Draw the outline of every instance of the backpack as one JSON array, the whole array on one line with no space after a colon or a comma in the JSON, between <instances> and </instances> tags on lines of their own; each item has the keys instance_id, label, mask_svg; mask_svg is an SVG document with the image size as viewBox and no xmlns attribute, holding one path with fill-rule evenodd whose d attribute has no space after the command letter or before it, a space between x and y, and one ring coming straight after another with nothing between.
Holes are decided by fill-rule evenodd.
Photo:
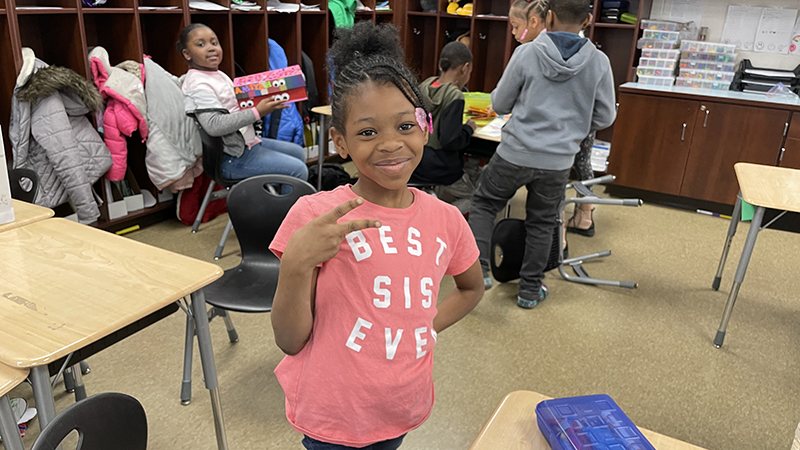
<instances>
[{"instance_id":1,"label":"backpack","mask_svg":"<svg viewBox=\"0 0 800 450\"><path fill-rule=\"evenodd\" d=\"M524 257L526 233L524 219L507 218L499 221L495 226L492 234L490 248L490 264L493 277L500 282L508 282L519 278ZM554 227L553 240L544 272L557 268L559 264L559 246L561 241L559 231L560 223Z\"/></svg>"},{"instance_id":2,"label":"backpack","mask_svg":"<svg viewBox=\"0 0 800 450\"><path fill-rule=\"evenodd\" d=\"M340 164L328 163L323 164L322 181L322 191L329 191L335 189L336 187L348 184L354 184L357 180L357 178L351 178L349 175ZM309 167L308 182L315 186L317 185L319 166L314 164L310 169Z\"/></svg>"}]
</instances>

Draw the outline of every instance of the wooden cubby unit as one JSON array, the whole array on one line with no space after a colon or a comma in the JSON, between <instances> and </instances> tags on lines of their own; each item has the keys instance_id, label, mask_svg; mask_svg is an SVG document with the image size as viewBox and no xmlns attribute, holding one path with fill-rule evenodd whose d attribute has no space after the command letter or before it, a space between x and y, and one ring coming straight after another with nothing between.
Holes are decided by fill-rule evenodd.
<instances>
[{"instance_id":1,"label":"wooden cubby unit","mask_svg":"<svg viewBox=\"0 0 800 450\"><path fill-rule=\"evenodd\" d=\"M142 61L142 52L138 35L135 15L131 12L130 14L88 14L83 17L87 49L100 45L108 51L109 59L112 64L126 60Z\"/></svg>"},{"instance_id":2,"label":"wooden cubby unit","mask_svg":"<svg viewBox=\"0 0 800 450\"><path fill-rule=\"evenodd\" d=\"M269 67L269 51L267 41L267 20L264 14L256 14L245 13L232 15L233 45L233 58L238 65L247 75L267 71Z\"/></svg>"},{"instance_id":3,"label":"wooden cubby unit","mask_svg":"<svg viewBox=\"0 0 800 450\"><path fill-rule=\"evenodd\" d=\"M186 23L183 14L139 14L139 19L141 30L142 48L143 54L149 56L166 70L176 75L183 75L188 69L186 62L176 49L176 44L180 36L180 32Z\"/></svg>"}]
</instances>

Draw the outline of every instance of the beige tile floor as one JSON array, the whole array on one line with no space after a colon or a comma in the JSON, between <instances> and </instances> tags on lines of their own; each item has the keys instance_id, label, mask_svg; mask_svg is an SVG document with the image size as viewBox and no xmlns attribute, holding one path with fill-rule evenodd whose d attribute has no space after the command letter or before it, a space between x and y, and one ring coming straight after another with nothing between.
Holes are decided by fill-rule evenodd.
<instances>
[{"instance_id":1,"label":"beige tile floor","mask_svg":"<svg viewBox=\"0 0 800 450\"><path fill-rule=\"evenodd\" d=\"M712 450L789 449L800 412L800 303L797 299L800 288L800 235L768 230L761 234L722 349L715 349L711 343L719 322L747 226L740 227L720 293L709 289L729 221L679 210L647 205L641 208L602 207L596 211L597 236L593 238L569 237L573 255L612 247L613 257L586 266L593 275L623 278L640 282L639 290L583 286L566 282L553 272L546 277L552 297L531 311L515 306L516 284L497 285L468 317L439 337L434 373L438 398L431 418L422 426L408 435L404 450L465 450L505 393L523 388L554 396L606 393L612 396L637 424ZM146 407L150 429L150 448L162 450L214 449L215 443L209 397L203 387L199 363L194 368L194 397L191 406L181 406L178 400L181 374L184 316L177 314L91 358L92 373L85 377L89 393L120 391L137 397ZM268 315L233 315L241 340L230 345L222 321L211 323L230 449L301 449L300 436L285 422L282 392L272 372L283 355L274 344ZM171 220L128 235L132 238L209 261L226 220L220 216L195 234ZM227 269L238 264L237 242L232 234L220 265ZM57 409L62 410L73 400L57 385ZM29 449L38 431L35 419L24 442ZM12 392L14 396L33 397L25 384ZM523 211L518 197L515 212Z\"/></svg>"}]
</instances>

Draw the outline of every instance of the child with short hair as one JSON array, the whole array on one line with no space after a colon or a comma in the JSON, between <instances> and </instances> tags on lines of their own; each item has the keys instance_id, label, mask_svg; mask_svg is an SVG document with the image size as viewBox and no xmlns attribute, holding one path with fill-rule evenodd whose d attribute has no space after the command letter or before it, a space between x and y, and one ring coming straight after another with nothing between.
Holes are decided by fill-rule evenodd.
<instances>
[{"instance_id":1,"label":"child with short hair","mask_svg":"<svg viewBox=\"0 0 800 450\"><path fill-rule=\"evenodd\" d=\"M182 91L186 98L185 107L186 113L195 117L205 132L212 136L222 136L225 155L220 168L222 178L236 180L264 174L283 174L306 180L308 176L304 149L297 144L265 138L257 138L252 124L276 110L287 108L286 103L263 98L255 107L242 108L236 99L232 80L219 67L223 57L223 51L215 32L205 24L193 23L184 28L176 45L178 51L187 62L190 68L183 80Z\"/></svg>"},{"instance_id":2,"label":"child with short hair","mask_svg":"<svg viewBox=\"0 0 800 450\"><path fill-rule=\"evenodd\" d=\"M549 0L515 0L509 11L509 21L512 27L512 33L520 44L530 43L542 33L546 31L545 26L549 4ZM591 237L595 231L592 214L592 205L587 203L576 205L573 215L564 225L566 231L572 232ZM594 178L594 174L591 164L591 153L594 141L595 131L593 131L581 142L573 164L578 176L578 181L584 181ZM585 30L588 21L582 25ZM566 240L561 245L566 248Z\"/></svg>"},{"instance_id":3,"label":"child with short hair","mask_svg":"<svg viewBox=\"0 0 800 450\"><path fill-rule=\"evenodd\" d=\"M468 213L471 205L471 199L477 184L477 178L473 181L464 169L464 153L477 126L472 119L463 124L465 100L462 90L469 81L473 67L472 63L473 57L468 47L460 42L455 41L447 44L442 49L439 62L440 75L428 78L420 84L420 91L430 104L433 121L433 130L423 153L421 162L410 179L415 183L442 186L443 197L450 196L456 198L452 203L464 214Z\"/></svg>"},{"instance_id":4,"label":"child with short hair","mask_svg":"<svg viewBox=\"0 0 800 450\"><path fill-rule=\"evenodd\" d=\"M562 200L570 170L581 141L593 130L607 128L616 117L613 78L608 58L578 33L590 18L587 0L551 0L546 22L548 32L529 44L520 46L516 49L492 95L492 106L498 114L512 114L502 131L502 139L494 156L484 171L480 185L474 197L469 221L481 253L480 259L487 289L493 283L489 276L490 242L494 221L498 213L522 186L527 186L525 255L520 276L518 306L530 309L549 296L548 289L542 282L558 214L558 207Z\"/></svg>"},{"instance_id":5,"label":"child with short hair","mask_svg":"<svg viewBox=\"0 0 800 450\"><path fill-rule=\"evenodd\" d=\"M304 434L303 445L308 449L344 449L368 447L377 450L397 450L407 432L423 424L433 406L433 350L440 332L468 314L480 301L483 291L477 248L468 225L457 209L406 185L420 160L431 125L417 81L404 62L396 27L364 21L341 31L329 54L334 73L332 95L332 137L339 155L351 157L360 174L357 183L300 198L285 218L270 247L282 261L271 317L276 343L287 355L274 371L286 395L286 416L295 429ZM444 275L453 275L456 287L437 304L440 281Z\"/></svg>"}]
</instances>

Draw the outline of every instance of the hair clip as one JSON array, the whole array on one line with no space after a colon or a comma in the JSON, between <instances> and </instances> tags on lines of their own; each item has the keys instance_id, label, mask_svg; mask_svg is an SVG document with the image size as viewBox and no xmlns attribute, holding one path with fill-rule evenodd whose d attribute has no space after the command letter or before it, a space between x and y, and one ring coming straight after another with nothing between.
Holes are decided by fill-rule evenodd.
<instances>
[{"instance_id":1,"label":"hair clip","mask_svg":"<svg viewBox=\"0 0 800 450\"><path fill-rule=\"evenodd\" d=\"M433 125L432 120L431 114L426 112L424 108L418 106L415 110L415 117L418 124L423 132L432 132Z\"/></svg>"}]
</instances>

